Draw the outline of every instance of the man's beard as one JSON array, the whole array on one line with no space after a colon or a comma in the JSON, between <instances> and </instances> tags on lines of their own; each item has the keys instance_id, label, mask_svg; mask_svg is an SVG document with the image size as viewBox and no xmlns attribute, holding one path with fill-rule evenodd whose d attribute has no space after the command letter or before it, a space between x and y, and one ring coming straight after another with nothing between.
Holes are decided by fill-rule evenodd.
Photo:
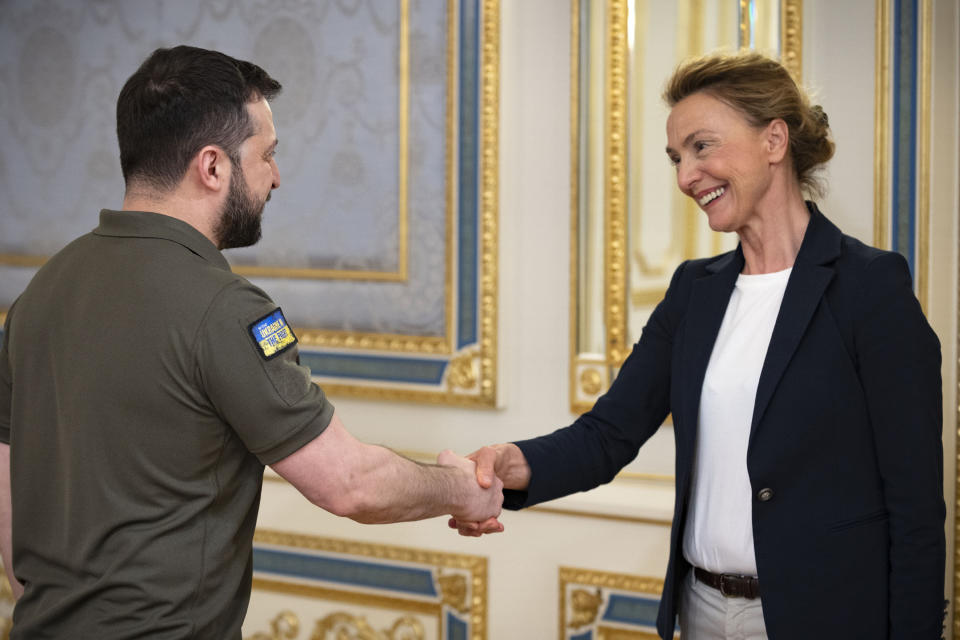
<instances>
[{"instance_id":1,"label":"man's beard","mask_svg":"<svg viewBox=\"0 0 960 640\"><path fill-rule=\"evenodd\" d=\"M270 193L259 203L250 196L245 178L238 162L233 162L234 169L231 179L227 198L221 210L215 232L220 250L252 246L261 239L261 220L266 201L270 199Z\"/></svg>"}]
</instances>

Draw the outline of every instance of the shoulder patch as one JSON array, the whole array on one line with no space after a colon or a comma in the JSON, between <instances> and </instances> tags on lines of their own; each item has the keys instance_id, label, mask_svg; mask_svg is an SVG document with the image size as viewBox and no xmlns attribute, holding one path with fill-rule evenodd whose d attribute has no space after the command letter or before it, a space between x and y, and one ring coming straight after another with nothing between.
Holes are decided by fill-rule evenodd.
<instances>
[{"instance_id":1,"label":"shoulder patch","mask_svg":"<svg viewBox=\"0 0 960 640\"><path fill-rule=\"evenodd\" d=\"M249 325L249 331L262 357L268 360L280 354L297 343L297 338L288 324L280 308Z\"/></svg>"}]
</instances>

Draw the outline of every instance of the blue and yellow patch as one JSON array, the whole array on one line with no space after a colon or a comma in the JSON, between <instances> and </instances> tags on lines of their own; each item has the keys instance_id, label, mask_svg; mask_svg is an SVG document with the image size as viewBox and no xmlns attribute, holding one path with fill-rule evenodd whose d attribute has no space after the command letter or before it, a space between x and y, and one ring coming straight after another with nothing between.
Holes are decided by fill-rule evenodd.
<instances>
[{"instance_id":1,"label":"blue and yellow patch","mask_svg":"<svg viewBox=\"0 0 960 640\"><path fill-rule=\"evenodd\" d=\"M266 359L271 359L297 343L297 339L284 317L280 308L251 324L249 330L262 356Z\"/></svg>"}]
</instances>

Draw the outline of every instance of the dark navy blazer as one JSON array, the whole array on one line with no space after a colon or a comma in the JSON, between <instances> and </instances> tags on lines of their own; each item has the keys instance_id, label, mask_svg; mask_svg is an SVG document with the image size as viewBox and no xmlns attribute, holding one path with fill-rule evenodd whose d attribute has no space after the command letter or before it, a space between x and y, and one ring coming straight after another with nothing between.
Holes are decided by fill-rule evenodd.
<instances>
[{"instance_id":1,"label":"dark navy blazer","mask_svg":"<svg viewBox=\"0 0 960 640\"><path fill-rule=\"evenodd\" d=\"M908 265L901 255L872 248L844 234L808 202L811 218L787 285L759 381L746 462L753 493L752 516L756 559L768 634L774 640L820 638L907 639L941 638L945 557L940 346L913 293ZM702 383L713 345L744 259L740 248L717 257L684 262L676 271L663 301L658 305L609 391L572 425L545 436L517 443L533 469L527 492L508 492L506 507L519 508L588 489L610 481L672 412L676 446L676 495L669 560L657 625L662 638L672 638L680 586L690 566L681 553L688 507Z\"/></svg>"}]
</instances>

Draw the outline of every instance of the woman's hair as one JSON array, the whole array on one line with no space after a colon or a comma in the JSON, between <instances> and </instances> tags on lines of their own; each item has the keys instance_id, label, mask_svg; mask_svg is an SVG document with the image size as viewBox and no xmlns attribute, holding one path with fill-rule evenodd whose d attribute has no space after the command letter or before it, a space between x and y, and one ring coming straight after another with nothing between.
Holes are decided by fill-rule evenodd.
<instances>
[{"instance_id":1,"label":"woman's hair","mask_svg":"<svg viewBox=\"0 0 960 640\"><path fill-rule=\"evenodd\" d=\"M827 115L820 105L811 105L807 94L800 89L784 66L775 60L753 51L747 51L734 54L712 54L682 62L668 81L662 97L671 108L691 94L703 92L723 102L740 112L752 126L761 127L776 119L782 119L787 125L789 132L789 149L793 168L802 188L808 193L822 195L823 187L814 172L833 156L835 147L831 137Z\"/></svg>"}]
</instances>

